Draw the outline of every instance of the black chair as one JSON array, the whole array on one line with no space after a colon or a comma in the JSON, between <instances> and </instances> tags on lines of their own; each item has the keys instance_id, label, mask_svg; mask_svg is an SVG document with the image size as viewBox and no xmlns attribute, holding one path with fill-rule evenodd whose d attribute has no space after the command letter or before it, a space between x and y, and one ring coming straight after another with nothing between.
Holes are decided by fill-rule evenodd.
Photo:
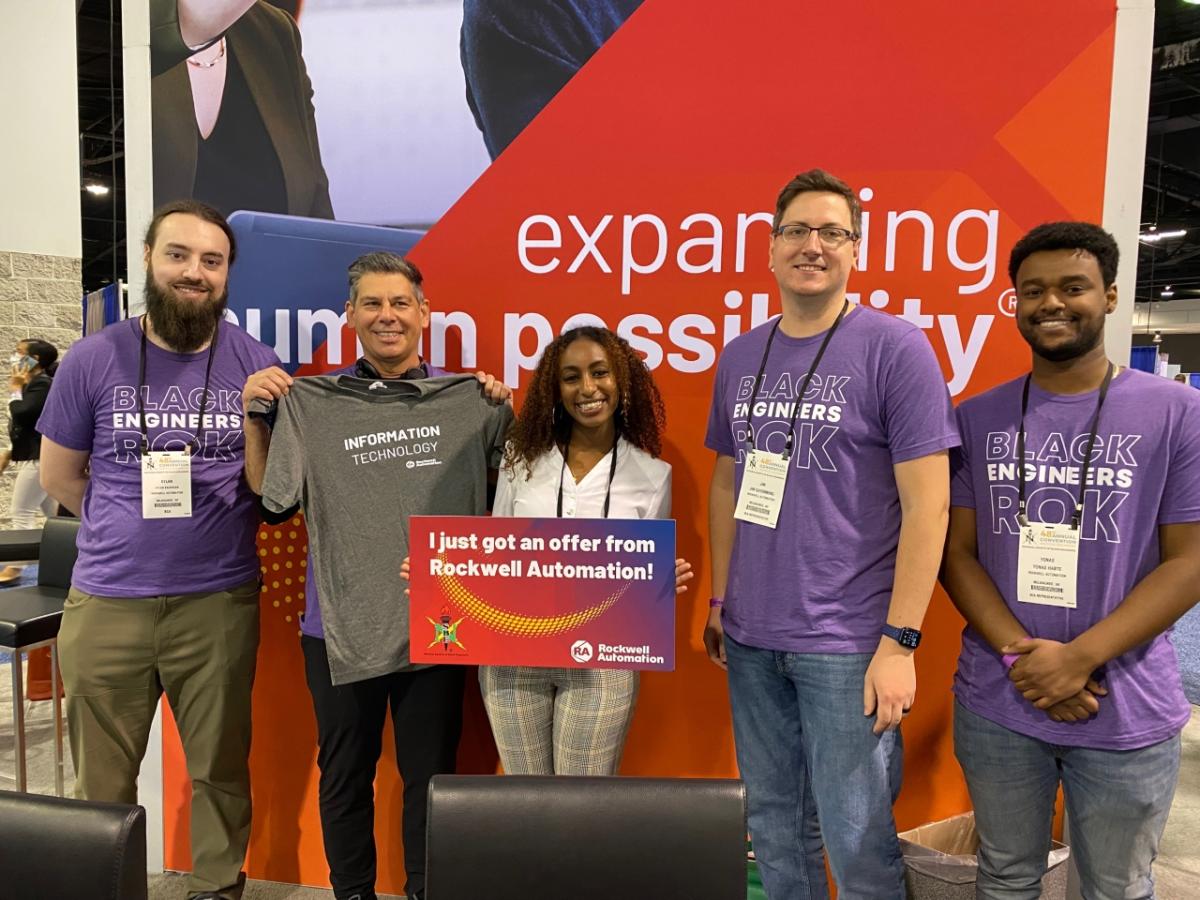
<instances>
[{"instance_id":1,"label":"black chair","mask_svg":"<svg viewBox=\"0 0 1200 900\"><path fill-rule=\"evenodd\" d=\"M0 561L5 563L20 562L36 559L38 554L42 533L42 529L22 529L18 530L6 530L0 531Z\"/></svg>"},{"instance_id":2,"label":"black chair","mask_svg":"<svg viewBox=\"0 0 1200 900\"><path fill-rule=\"evenodd\" d=\"M427 900L611 900L618 897L644 897L659 900L744 900L747 889L745 788L739 780L540 776L437 776L432 780L429 796L427 855Z\"/></svg>"},{"instance_id":3,"label":"black chair","mask_svg":"<svg viewBox=\"0 0 1200 900\"><path fill-rule=\"evenodd\" d=\"M51 650L51 677L55 732L55 772L56 794L63 796L63 730L61 704L58 689L57 635L76 557L76 541L79 525L79 519L53 517L45 521L40 546L37 585L13 588L0 592L0 647L11 651L16 791L25 791L27 787L22 653L48 645Z\"/></svg>"},{"instance_id":4,"label":"black chair","mask_svg":"<svg viewBox=\"0 0 1200 900\"><path fill-rule=\"evenodd\" d=\"M98 900L146 900L148 893L146 867L146 812L139 806L92 802L0 791L0 897L24 900L61 900L86 897Z\"/></svg>"}]
</instances>

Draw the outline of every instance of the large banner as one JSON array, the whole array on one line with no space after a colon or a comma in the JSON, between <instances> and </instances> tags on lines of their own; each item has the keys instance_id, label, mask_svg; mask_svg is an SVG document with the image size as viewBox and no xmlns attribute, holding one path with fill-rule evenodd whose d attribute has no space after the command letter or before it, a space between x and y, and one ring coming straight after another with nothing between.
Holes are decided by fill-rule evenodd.
<instances>
[{"instance_id":1,"label":"large banner","mask_svg":"<svg viewBox=\"0 0 1200 900\"><path fill-rule=\"evenodd\" d=\"M780 312L767 260L775 194L797 172L820 165L855 186L863 203L863 236L850 299L918 324L931 342L955 399L967 397L1026 370L1029 351L1016 332L1005 264L1009 246L1026 230L1049 219L1101 219L1116 25L1113 0L954 5L946 2L799 4L785 0L697 4L694 0L445 2L307 0L296 8L299 26L257 1L197 60L188 60L165 14L188 0L154 0L156 200L191 191L233 210L272 215L234 271L230 310L301 375L354 360L354 335L342 329L346 263L363 248L402 239L425 274L433 315L423 351L437 366L491 371L521 390L543 347L563 328L601 322L623 334L644 355L668 403L664 459L672 465L679 552L700 574L677 608L675 672L645 675L622 767L626 774L728 776L736 773L724 675L704 656L699 637L708 612L705 500L713 457L702 446L715 362L726 342ZM248 873L270 880L327 884L316 805L315 731L297 640L307 538L298 520L260 530L265 582L252 766L255 814ZM950 747L951 683L962 624L940 591L930 609L918 661L919 699L905 726L906 773L896 815L901 829L959 812L970 805ZM388 749L377 779L378 890L399 892L404 879L399 831L401 792ZM167 865L187 868L187 787L182 756L169 738L166 753ZM474 693L459 763L466 771L493 771L497 757ZM403 236L323 231L320 248L300 233L313 218L328 226L402 228ZM252 265L272 277L251 289L237 281ZM319 248L321 276L297 276ZM230 151L240 171L219 162Z\"/></svg>"}]
</instances>

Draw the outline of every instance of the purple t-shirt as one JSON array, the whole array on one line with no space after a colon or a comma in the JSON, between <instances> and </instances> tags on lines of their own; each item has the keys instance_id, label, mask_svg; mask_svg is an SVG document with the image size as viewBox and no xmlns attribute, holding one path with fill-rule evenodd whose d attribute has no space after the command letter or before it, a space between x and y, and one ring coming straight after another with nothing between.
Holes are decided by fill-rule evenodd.
<instances>
[{"instance_id":1,"label":"purple t-shirt","mask_svg":"<svg viewBox=\"0 0 1200 900\"><path fill-rule=\"evenodd\" d=\"M1009 607L1030 636L1068 642L1111 613L1160 560L1158 525L1200 522L1200 392L1169 380L1127 369L1113 379L1101 413L1085 494L1077 577L1077 609L1068 609L1019 602L1016 598L1018 546L1016 458L1023 377L997 387L958 406L963 448L953 454L952 505L976 510L978 558ZM954 686L957 699L971 711L1011 730L1056 744L1118 750L1148 746L1179 733L1190 714L1169 632L1107 663L1102 673L1109 695L1100 699L1100 713L1083 723L1057 723L1024 699L1009 680L1003 662L980 635L966 628ZM1026 426L1027 511L1031 521L1068 522L1078 495L1078 475L1099 393L1052 395L1031 384Z\"/></svg>"},{"instance_id":2,"label":"purple t-shirt","mask_svg":"<svg viewBox=\"0 0 1200 900\"><path fill-rule=\"evenodd\" d=\"M868 308L852 307L831 339L797 417L792 464L776 529L737 520L723 612L724 629L738 642L764 649L816 653L868 653L877 647L890 600L901 517L893 466L958 445L951 401L940 368L925 334L908 322ZM747 419L751 414L758 449L783 451L793 402L825 334L798 339L776 332L757 401L749 403L773 321L736 338L725 348L718 365L706 438L708 448L735 458L735 493L740 490L747 447Z\"/></svg>"},{"instance_id":3,"label":"purple t-shirt","mask_svg":"<svg viewBox=\"0 0 1200 900\"><path fill-rule=\"evenodd\" d=\"M84 500L73 584L85 592L102 596L139 597L224 590L258 577L260 568L255 549L259 502L243 479L244 448L241 391L249 374L280 362L273 352L238 327L222 321L214 355L200 449L191 459L193 515L189 518L143 519L137 397L141 327L135 319L114 324L76 344L60 364L37 427L41 434L64 447L90 453L90 479ZM209 351L180 355L147 342L144 402L150 443L153 450L181 449L195 437Z\"/></svg>"}]
</instances>

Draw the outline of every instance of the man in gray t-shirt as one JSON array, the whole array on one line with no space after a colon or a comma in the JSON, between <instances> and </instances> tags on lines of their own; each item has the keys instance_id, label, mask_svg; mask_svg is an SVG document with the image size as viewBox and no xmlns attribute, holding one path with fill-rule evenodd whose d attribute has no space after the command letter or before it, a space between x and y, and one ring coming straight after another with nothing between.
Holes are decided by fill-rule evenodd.
<instances>
[{"instance_id":1,"label":"man in gray t-shirt","mask_svg":"<svg viewBox=\"0 0 1200 900\"><path fill-rule=\"evenodd\" d=\"M453 772L461 728L465 667L458 666L411 667L408 657L408 606L398 575L406 552L409 514L478 514L485 510L487 468L496 462L512 417L507 388L484 376L439 377L418 355L422 334L430 319L419 270L392 253L369 253L350 265L346 316L364 349L355 365L323 377L294 379L277 366L253 374L243 390L244 402L281 400L274 436L263 418L246 417L246 479L262 495L268 521L281 521L299 502L306 514L312 563L301 638L306 678L316 715L322 836L336 899L375 897L374 780L388 711L395 730L396 762L404 783L403 836L408 898L418 900L424 896L426 804L429 780L435 774Z\"/></svg>"}]
</instances>

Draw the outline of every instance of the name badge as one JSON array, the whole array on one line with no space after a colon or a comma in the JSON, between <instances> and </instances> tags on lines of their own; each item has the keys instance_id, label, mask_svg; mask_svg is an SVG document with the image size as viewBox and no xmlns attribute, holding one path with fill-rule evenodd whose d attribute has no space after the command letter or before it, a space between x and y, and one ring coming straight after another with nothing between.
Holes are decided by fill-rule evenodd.
<instances>
[{"instance_id":1,"label":"name badge","mask_svg":"<svg viewBox=\"0 0 1200 900\"><path fill-rule=\"evenodd\" d=\"M142 514L144 519L179 518L192 517L191 464L191 455L189 451L148 451L143 453L141 460Z\"/></svg>"},{"instance_id":2,"label":"name badge","mask_svg":"<svg viewBox=\"0 0 1200 900\"><path fill-rule=\"evenodd\" d=\"M775 529L780 511L789 471L789 459L780 454L754 449L748 455L743 473L741 486L734 515L735 519Z\"/></svg>"},{"instance_id":3,"label":"name badge","mask_svg":"<svg viewBox=\"0 0 1200 900\"><path fill-rule=\"evenodd\" d=\"M1017 597L1020 602L1073 609L1076 608L1076 587L1080 531L1068 524L1033 523L1021 527L1019 540Z\"/></svg>"}]
</instances>

